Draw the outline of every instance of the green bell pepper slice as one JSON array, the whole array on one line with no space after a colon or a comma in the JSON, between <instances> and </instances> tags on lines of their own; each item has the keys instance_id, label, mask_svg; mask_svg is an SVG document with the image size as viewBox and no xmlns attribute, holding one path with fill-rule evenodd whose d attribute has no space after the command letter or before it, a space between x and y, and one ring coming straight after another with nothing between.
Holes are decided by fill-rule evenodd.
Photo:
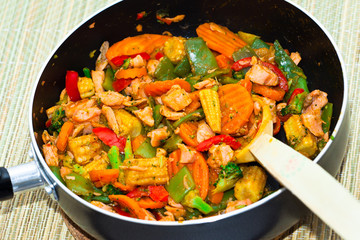
<instances>
[{"instance_id":1,"label":"green bell pepper slice","mask_svg":"<svg viewBox=\"0 0 360 240\"><path fill-rule=\"evenodd\" d=\"M114 91L113 84L112 86L114 78L114 73L112 69L111 68L107 68L105 72L105 78L103 83L102 84L103 88L108 91L109 90Z\"/></svg>"},{"instance_id":2,"label":"green bell pepper slice","mask_svg":"<svg viewBox=\"0 0 360 240\"><path fill-rule=\"evenodd\" d=\"M333 105L332 103L328 103L323 107L321 116L322 122L323 120L322 128L324 132L325 133L329 132L331 121L333 110Z\"/></svg>"},{"instance_id":3,"label":"green bell pepper slice","mask_svg":"<svg viewBox=\"0 0 360 240\"><path fill-rule=\"evenodd\" d=\"M168 192L170 196L174 201L178 203L182 201L189 192L195 189L196 186L191 173L188 168L185 166L179 170L175 175L175 176L171 178L169 182L165 187ZM186 181L186 184L183 183Z\"/></svg>"},{"instance_id":4,"label":"green bell pepper slice","mask_svg":"<svg viewBox=\"0 0 360 240\"><path fill-rule=\"evenodd\" d=\"M119 149L117 146L112 146L108 152L108 156L110 164L113 170L114 169L119 169L119 168L121 161Z\"/></svg>"},{"instance_id":5,"label":"green bell pepper slice","mask_svg":"<svg viewBox=\"0 0 360 240\"><path fill-rule=\"evenodd\" d=\"M130 134L127 138L124 150L125 157L124 160L130 159L134 157L133 154L132 150L131 139Z\"/></svg>"},{"instance_id":6,"label":"green bell pepper slice","mask_svg":"<svg viewBox=\"0 0 360 240\"><path fill-rule=\"evenodd\" d=\"M91 78L91 76L90 69L86 67L84 69L83 67L83 72L85 77L90 78Z\"/></svg>"},{"instance_id":7,"label":"green bell pepper slice","mask_svg":"<svg viewBox=\"0 0 360 240\"><path fill-rule=\"evenodd\" d=\"M281 113L284 117L287 114L301 114L301 110L302 111L305 99L308 93L306 93L305 91L301 93L296 95L285 108L281 109Z\"/></svg>"},{"instance_id":8,"label":"green bell pepper slice","mask_svg":"<svg viewBox=\"0 0 360 240\"><path fill-rule=\"evenodd\" d=\"M224 77L219 78L219 82L224 85L227 84L235 84L239 82L240 80L241 79L236 79L229 77L226 76Z\"/></svg>"},{"instance_id":9,"label":"green bell pepper slice","mask_svg":"<svg viewBox=\"0 0 360 240\"><path fill-rule=\"evenodd\" d=\"M57 166L49 166L49 167L52 172L60 181L62 183L65 185L66 184L64 180L61 176L60 172L60 168Z\"/></svg>"},{"instance_id":10,"label":"green bell pepper slice","mask_svg":"<svg viewBox=\"0 0 360 240\"><path fill-rule=\"evenodd\" d=\"M82 176L76 173L73 172L69 174L64 178L67 187L76 194L82 196L87 196L91 195L94 191L94 187L90 181Z\"/></svg>"},{"instance_id":11,"label":"green bell pepper slice","mask_svg":"<svg viewBox=\"0 0 360 240\"><path fill-rule=\"evenodd\" d=\"M257 40L256 38L252 44L251 43L251 48L254 49L266 48L269 49L270 47L270 45L269 45L259 38L257 38Z\"/></svg>"},{"instance_id":12,"label":"green bell pepper slice","mask_svg":"<svg viewBox=\"0 0 360 240\"><path fill-rule=\"evenodd\" d=\"M155 105L153 109L154 126L156 128L158 128L158 127L161 122L163 118L163 115L160 114L160 110L162 105L158 105L160 104L156 105Z\"/></svg>"},{"instance_id":13,"label":"green bell pepper slice","mask_svg":"<svg viewBox=\"0 0 360 240\"><path fill-rule=\"evenodd\" d=\"M135 150L134 154L146 158L152 158L156 156L156 148L152 147L150 142L150 138L146 138L146 140Z\"/></svg>"},{"instance_id":14,"label":"green bell pepper slice","mask_svg":"<svg viewBox=\"0 0 360 240\"><path fill-rule=\"evenodd\" d=\"M195 111L188 114L182 117L173 124L173 126L175 129L180 126L183 122L194 120L198 120L205 117L205 116L204 112L202 108L196 110ZM200 116L196 116L199 115L200 113Z\"/></svg>"},{"instance_id":15,"label":"green bell pepper slice","mask_svg":"<svg viewBox=\"0 0 360 240\"><path fill-rule=\"evenodd\" d=\"M217 69L218 67L217 62L213 54L209 48L207 46L205 42L202 38L190 38L192 39L188 39L185 43L185 50L190 63L191 68L192 72L196 75L203 75L207 74L209 70Z\"/></svg>"},{"instance_id":16,"label":"green bell pepper slice","mask_svg":"<svg viewBox=\"0 0 360 240\"><path fill-rule=\"evenodd\" d=\"M169 151L169 153L174 151L174 150L178 149L178 146L176 146L182 142L182 138L178 135L177 134L173 134L170 138L167 139L165 144L163 145L163 149L165 149L168 153Z\"/></svg>"},{"instance_id":17,"label":"green bell pepper slice","mask_svg":"<svg viewBox=\"0 0 360 240\"><path fill-rule=\"evenodd\" d=\"M93 201L97 201L107 204L111 203L110 199L106 196L92 196L91 199Z\"/></svg>"},{"instance_id":18,"label":"green bell pepper slice","mask_svg":"<svg viewBox=\"0 0 360 240\"><path fill-rule=\"evenodd\" d=\"M240 31L239 30L238 35L242 40L244 40L248 45L252 45L255 40L261 38L258 36L253 34Z\"/></svg>"},{"instance_id":19,"label":"green bell pepper slice","mask_svg":"<svg viewBox=\"0 0 360 240\"><path fill-rule=\"evenodd\" d=\"M255 56L257 57L257 54L255 52L250 46L247 45L237 51L234 52L232 56L233 56L234 62L238 62L236 61L240 60L244 58Z\"/></svg>"},{"instance_id":20,"label":"green bell pepper slice","mask_svg":"<svg viewBox=\"0 0 360 240\"><path fill-rule=\"evenodd\" d=\"M159 81L170 80L175 79L177 77L174 72L175 69L174 66L168 57L164 56L161 60L155 71L155 75L156 79L161 80Z\"/></svg>"},{"instance_id":21,"label":"green bell pepper slice","mask_svg":"<svg viewBox=\"0 0 360 240\"><path fill-rule=\"evenodd\" d=\"M174 73L178 76L183 78L187 76L190 73L191 69L190 63L187 57L185 56L176 66L174 70Z\"/></svg>"}]
</instances>

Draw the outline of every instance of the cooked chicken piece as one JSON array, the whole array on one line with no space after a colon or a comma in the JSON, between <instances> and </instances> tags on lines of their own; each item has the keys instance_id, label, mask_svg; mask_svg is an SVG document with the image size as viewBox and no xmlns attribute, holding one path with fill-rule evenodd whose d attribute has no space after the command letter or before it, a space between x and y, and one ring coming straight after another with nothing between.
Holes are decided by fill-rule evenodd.
<instances>
[{"instance_id":1,"label":"cooked chicken piece","mask_svg":"<svg viewBox=\"0 0 360 240\"><path fill-rule=\"evenodd\" d=\"M96 94L97 97L99 97L102 103L108 106L120 106L124 103L123 102L131 100L130 99L130 97L126 96L123 95L117 92L111 91L107 91L105 92L101 92Z\"/></svg>"},{"instance_id":2,"label":"cooked chicken piece","mask_svg":"<svg viewBox=\"0 0 360 240\"><path fill-rule=\"evenodd\" d=\"M145 84L148 83L152 82L152 79L148 76L144 76L140 78L134 78L136 79L132 80L130 86L129 86L125 89L125 93L128 95L130 95L135 99L140 99L147 98L147 97L144 91Z\"/></svg>"},{"instance_id":3,"label":"cooked chicken piece","mask_svg":"<svg viewBox=\"0 0 360 240\"><path fill-rule=\"evenodd\" d=\"M256 64L251 67L251 68L246 74L246 78L253 82L261 85L274 86L278 85L279 81L277 75L269 69L259 64Z\"/></svg>"},{"instance_id":4,"label":"cooked chicken piece","mask_svg":"<svg viewBox=\"0 0 360 240\"><path fill-rule=\"evenodd\" d=\"M155 125L154 124L153 111L151 107L148 106L143 109L141 109L133 111L134 114L142 121L147 125L151 127Z\"/></svg>"},{"instance_id":5,"label":"cooked chicken piece","mask_svg":"<svg viewBox=\"0 0 360 240\"><path fill-rule=\"evenodd\" d=\"M166 139L169 135L169 131L168 133L167 128L165 125L165 127L156 129L152 131L151 131L146 135L151 138L151 142L150 142L153 147L156 147L160 145L161 141L162 140Z\"/></svg>"},{"instance_id":6,"label":"cooked chicken piece","mask_svg":"<svg viewBox=\"0 0 360 240\"><path fill-rule=\"evenodd\" d=\"M237 210L242 208L253 203L251 201L250 199L245 199L247 200L237 200L228 202L227 206L225 210L225 213L229 213L229 212Z\"/></svg>"},{"instance_id":7,"label":"cooked chicken piece","mask_svg":"<svg viewBox=\"0 0 360 240\"><path fill-rule=\"evenodd\" d=\"M81 132L82 131L84 130L85 126L85 124L80 124L76 125L74 130L72 134L72 137L74 137L78 136Z\"/></svg>"},{"instance_id":8,"label":"cooked chicken piece","mask_svg":"<svg viewBox=\"0 0 360 240\"><path fill-rule=\"evenodd\" d=\"M85 99L75 102L69 102L65 108L65 113L68 118L71 118L76 111L81 110L86 108L90 108L94 106L95 106L96 102L97 101L93 98L89 99Z\"/></svg>"},{"instance_id":9,"label":"cooked chicken piece","mask_svg":"<svg viewBox=\"0 0 360 240\"><path fill-rule=\"evenodd\" d=\"M120 134L120 131L118 123L116 119L115 114L112 108L105 105L103 105L102 109L102 113L106 118L108 122L109 127L118 135Z\"/></svg>"},{"instance_id":10,"label":"cooked chicken piece","mask_svg":"<svg viewBox=\"0 0 360 240\"><path fill-rule=\"evenodd\" d=\"M161 61L150 59L147 64L147 69L148 73L150 76L154 76L155 72L155 71L157 67L160 62Z\"/></svg>"},{"instance_id":11,"label":"cooked chicken piece","mask_svg":"<svg viewBox=\"0 0 360 240\"><path fill-rule=\"evenodd\" d=\"M270 46L270 48L264 48L254 49L254 50L256 54L260 59L261 61L268 62L274 64L275 64L275 50L273 46Z\"/></svg>"},{"instance_id":12,"label":"cooked chicken piece","mask_svg":"<svg viewBox=\"0 0 360 240\"><path fill-rule=\"evenodd\" d=\"M299 53L297 52L292 52L290 55L290 57L296 65L298 65L302 58L301 57Z\"/></svg>"},{"instance_id":13,"label":"cooked chicken piece","mask_svg":"<svg viewBox=\"0 0 360 240\"><path fill-rule=\"evenodd\" d=\"M156 157L162 157L160 156L166 157L167 153L166 150L165 150L162 148L157 148L156 151Z\"/></svg>"},{"instance_id":14,"label":"cooked chicken piece","mask_svg":"<svg viewBox=\"0 0 360 240\"><path fill-rule=\"evenodd\" d=\"M160 110L160 114L166 117L167 119L172 120L177 120L186 115L186 113L184 112L177 112L171 111L171 109L163 105L164 106L161 106Z\"/></svg>"},{"instance_id":15,"label":"cooked chicken piece","mask_svg":"<svg viewBox=\"0 0 360 240\"><path fill-rule=\"evenodd\" d=\"M115 213L115 212L112 207L109 206L99 201L92 201L89 203L93 204L93 205L98 207L102 209L110 212Z\"/></svg>"},{"instance_id":16,"label":"cooked chicken piece","mask_svg":"<svg viewBox=\"0 0 360 240\"><path fill-rule=\"evenodd\" d=\"M96 64L96 71L100 71L104 70L107 65L108 65L108 61L106 57L106 52L108 51L109 47L109 43L110 42L106 41L101 45L100 49L100 53L97 59Z\"/></svg>"},{"instance_id":17,"label":"cooked chicken piece","mask_svg":"<svg viewBox=\"0 0 360 240\"><path fill-rule=\"evenodd\" d=\"M163 216L160 212L161 216L161 218L157 221L175 221L175 217L174 216L171 212L167 211L163 213L165 214Z\"/></svg>"},{"instance_id":18,"label":"cooked chicken piece","mask_svg":"<svg viewBox=\"0 0 360 240\"><path fill-rule=\"evenodd\" d=\"M195 161L196 157L196 151L189 148L183 144L177 144L178 147L181 151L180 159L180 163L193 163Z\"/></svg>"},{"instance_id":19,"label":"cooked chicken piece","mask_svg":"<svg viewBox=\"0 0 360 240\"><path fill-rule=\"evenodd\" d=\"M199 90L205 88L209 88L214 86L218 84L217 83L214 79L209 79L211 78L207 79L197 83L193 86L194 88Z\"/></svg>"},{"instance_id":20,"label":"cooked chicken piece","mask_svg":"<svg viewBox=\"0 0 360 240\"><path fill-rule=\"evenodd\" d=\"M103 83L105 78L105 72L103 71L91 71L92 80L93 80L95 88L95 92L97 93L104 92L104 90L102 86Z\"/></svg>"},{"instance_id":21,"label":"cooked chicken piece","mask_svg":"<svg viewBox=\"0 0 360 240\"><path fill-rule=\"evenodd\" d=\"M301 119L305 127L309 129L311 133L318 137L322 137L324 134L322 127L321 113L321 109L328 103L327 95L328 94L319 90L315 90L306 96L304 103L304 109L302 114L301 115Z\"/></svg>"},{"instance_id":22,"label":"cooked chicken piece","mask_svg":"<svg viewBox=\"0 0 360 240\"><path fill-rule=\"evenodd\" d=\"M91 108L87 108L79 110L75 112L72 118L74 121L79 122L79 123L88 121L96 117L100 116L101 112L101 110L97 107L89 107Z\"/></svg>"},{"instance_id":23,"label":"cooked chicken piece","mask_svg":"<svg viewBox=\"0 0 360 240\"><path fill-rule=\"evenodd\" d=\"M277 104L276 108L277 112L282 112L280 111L288 105L285 103L280 103L278 104Z\"/></svg>"},{"instance_id":24,"label":"cooked chicken piece","mask_svg":"<svg viewBox=\"0 0 360 240\"><path fill-rule=\"evenodd\" d=\"M45 144L48 143L50 143L55 144L55 140L56 140L54 136L50 135L47 131L48 130L44 130L43 134L42 135L42 139Z\"/></svg>"},{"instance_id":25,"label":"cooked chicken piece","mask_svg":"<svg viewBox=\"0 0 360 240\"><path fill-rule=\"evenodd\" d=\"M186 213L186 211L182 206L180 207L165 206L165 208L168 212L172 213L173 216L177 219L181 218L179 217L184 217Z\"/></svg>"},{"instance_id":26,"label":"cooked chicken piece","mask_svg":"<svg viewBox=\"0 0 360 240\"><path fill-rule=\"evenodd\" d=\"M261 97L261 98L265 104L269 105L270 110L272 117L273 123L276 123L277 119L276 106L276 101L266 97Z\"/></svg>"},{"instance_id":27,"label":"cooked chicken piece","mask_svg":"<svg viewBox=\"0 0 360 240\"><path fill-rule=\"evenodd\" d=\"M55 145L51 143L48 143L43 145L43 151L45 159L46 162L48 166L58 166L59 164L58 150Z\"/></svg>"},{"instance_id":28,"label":"cooked chicken piece","mask_svg":"<svg viewBox=\"0 0 360 240\"><path fill-rule=\"evenodd\" d=\"M207 161L208 164L211 168L215 169L219 169L221 165L225 166L226 165L231 161L234 155L234 152L229 145L223 143L219 145L213 145L209 150L210 155Z\"/></svg>"},{"instance_id":29,"label":"cooked chicken piece","mask_svg":"<svg viewBox=\"0 0 360 240\"><path fill-rule=\"evenodd\" d=\"M134 100L130 101L130 99L130 98L126 100L129 100L129 101L124 101L124 106L129 106L127 107L133 106L137 106L147 101L147 99L145 98L140 99L136 100Z\"/></svg>"},{"instance_id":30,"label":"cooked chicken piece","mask_svg":"<svg viewBox=\"0 0 360 240\"><path fill-rule=\"evenodd\" d=\"M198 142L200 143L214 136L215 136L215 134L211 129L208 124L204 121L201 121L198 126L196 137Z\"/></svg>"},{"instance_id":31,"label":"cooked chicken piece","mask_svg":"<svg viewBox=\"0 0 360 240\"><path fill-rule=\"evenodd\" d=\"M130 62L130 66L134 68L138 68L143 67L146 65L146 60L145 60L139 55L135 56L137 57L131 59Z\"/></svg>"},{"instance_id":32,"label":"cooked chicken piece","mask_svg":"<svg viewBox=\"0 0 360 240\"><path fill-rule=\"evenodd\" d=\"M192 102L192 100L187 92L178 85L173 85L169 91L164 95L161 98L163 103L175 111L179 111L182 110Z\"/></svg>"}]
</instances>

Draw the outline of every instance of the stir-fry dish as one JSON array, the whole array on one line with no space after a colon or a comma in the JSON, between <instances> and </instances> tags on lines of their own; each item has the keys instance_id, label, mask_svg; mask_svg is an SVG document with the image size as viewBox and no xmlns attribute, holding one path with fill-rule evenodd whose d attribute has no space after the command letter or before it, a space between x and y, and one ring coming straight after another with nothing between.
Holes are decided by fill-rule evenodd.
<instances>
[{"instance_id":1,"label":"stir-fry dish","mask_svg":"<svg viewBox=\"0 0 360 240\"><path fill-rule=\"evenodd\" d=\"M56 177L73 192L85 200L102 209L125 216L148 220L167 221L181 221L206 217L231 212L251 204L270 194L272 189L267 185L267 174L249 151L249 147L257 137L263 134L277 135L283 126L289 146L308 157L313 159L328 141L332 107L327 98L327 93L320 90L309 91L305 74L298 65L301 59L300 54L283 48L278 41L267 43L258 36L243 32L234 33L227 28L213 23L204 23L196 29L198 37L188 38L167 35L145 34L126 38L110 46L108 42L103 43L93 71L84 66L83 73L70 70L65 73L65 86L56 105L46 110L48 120L43 135L43 153L47 163Z\"/></svg>"}]
</instances>

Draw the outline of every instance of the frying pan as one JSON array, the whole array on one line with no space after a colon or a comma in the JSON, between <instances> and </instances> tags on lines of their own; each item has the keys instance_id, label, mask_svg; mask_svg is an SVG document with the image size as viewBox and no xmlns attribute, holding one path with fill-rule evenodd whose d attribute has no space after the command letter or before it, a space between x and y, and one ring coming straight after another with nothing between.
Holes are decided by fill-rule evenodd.
<instances>
[{"instance_id":1,"label":"frying pan","mask_svg":"<svg viewBox=\"0 0 360 240\"><path fill-rule=\"evenodd\" d=\"M329 102L334 103L334 112L331 126L332 138L321 153L314 160L332 175L336 175L344 155L349 129L349 116L347 104L348 86L342 61L337 49L328 33L318 22L302 9L287 1L275 0L231 0L227 1L207 0L202 1L178 0L169 1L163 0L124 0L104 9L85 21L68 36L51 55L39 75L37 83L34 87L29 113L29 124L31 140L30 155L35 161L7 169L0 167L0 198L4 200L10 198L15 194L37 188L44 187L51 197L56 200L67 215L81 228L97 239L115 239L119 238L144 239L225 239L229 238L252 239L270 239L280 234L293 225L308 212L307 208L294 196L269 176L269 185L276 192L245 208L223 215L196 220L181 222L153 222L125 217L104 211L90 204L67 189L52 173L46 164L41 152L42 141L41 136L47 117L42 110L51 107L56 102L61 91L64 87L66 70L81 71L83 67L93 68L95 59L89 57L90 52L100 47L102 43L107 40L112 44L126 37L140 34L135 30L136 24L142 24L144 33L161 33L168 31L175 35L187 37L196 36L195 27L205 22L214 22L235 31L241 30L259 35L268 42L278 39L286 49L301 52L303 60L300 64L308 78L309 89L320 89L328 93ZM165 9L173 16L180 14L187 15L182 22L169 25L159 24L155 18L155 11ZM136 13L146 11L150 15L136 22ZM285 141L283 132L278 138ZM95 23L95 28L88 28L91 23Z\"/></svg>"}]
</instances>

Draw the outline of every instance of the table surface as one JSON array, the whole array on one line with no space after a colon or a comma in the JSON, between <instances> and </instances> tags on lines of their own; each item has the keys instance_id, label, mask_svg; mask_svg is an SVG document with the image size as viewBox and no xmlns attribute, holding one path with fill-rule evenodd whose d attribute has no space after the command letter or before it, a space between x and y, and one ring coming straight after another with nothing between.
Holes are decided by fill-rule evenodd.
<instances>
[{"instance_id":1,"label":"table surface","mask_svg":"<svg viewBox=\"0 0 360 240\"><path fill-rule=\"evenodd\" d=\"M92 14L115 1L112 0L90 0L86 1L74 0L57 1L53 0L0 0L1 5L0 16L0 158L0 166L10 167L30 161L27 154L30 146L30 140L28 130L28 103L30 99L30 92L44 63L51 52L66 35L72 29ZM360 102L360 84L360 0L297 0L293 2L304 8L319 20L330 33L338 46L344 59L350 87L349 99L351 116L351 130L348 142L347 153L337 178L356 198L360 199L360 166L358 153L360 141L360 111L358 111ZM60 216L58 204L47 196L43 189L15 196L12 200L0 203L0 239L73 239ZM340 239L340 237L325 225L320 219L313 215L309 215L292 228L281 235L276 239Z\"/></svg>"}]
</instances>

